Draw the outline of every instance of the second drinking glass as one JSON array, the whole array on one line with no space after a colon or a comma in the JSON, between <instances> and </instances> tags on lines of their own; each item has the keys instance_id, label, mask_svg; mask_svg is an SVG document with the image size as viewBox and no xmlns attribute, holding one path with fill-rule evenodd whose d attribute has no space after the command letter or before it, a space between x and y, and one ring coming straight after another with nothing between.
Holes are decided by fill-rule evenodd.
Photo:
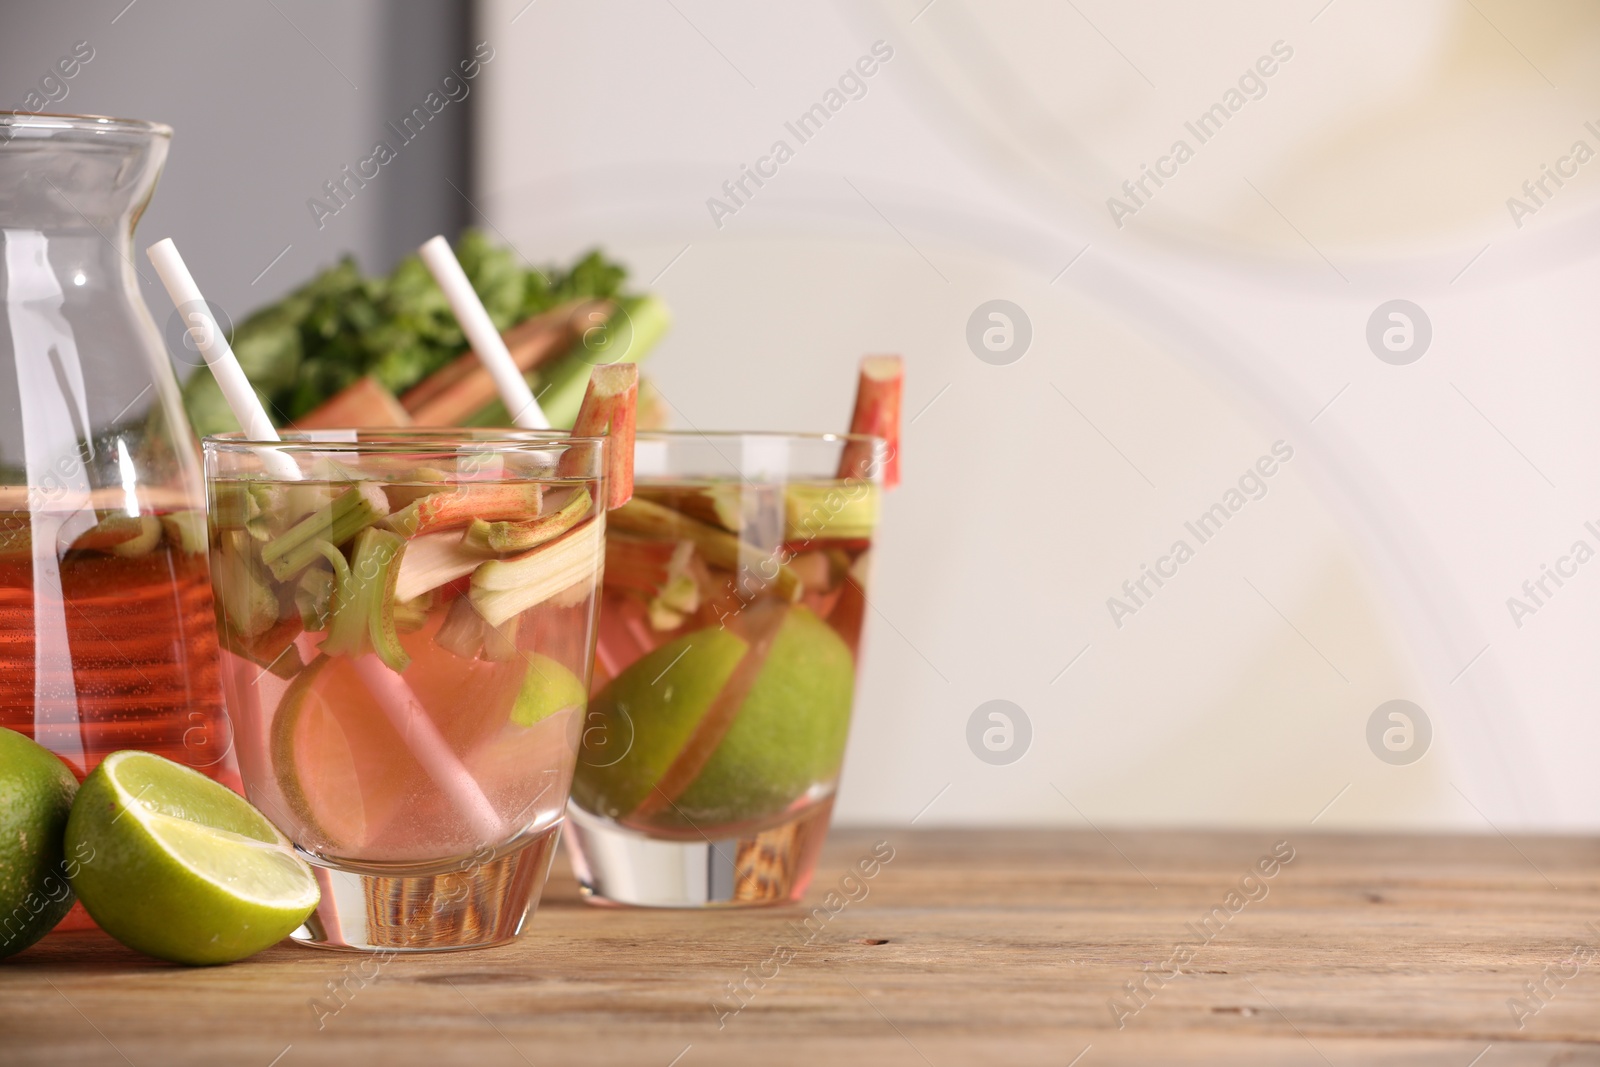
<instances>
[{"instance_id":1,"label":"second drinking glass","mask_svg":"<svg viewBox=\"0 0 1600 1067\"><path fill-rule=\"evenodd\" d=\"M850 722L871 557L888 445L877 437L859 435L640 433L636 442L634 499L610 513L596 674L574 786L569 842L582 889L594 901L649 906L749 905L799 900L808 885L826 833Z\"/></svg>"}]
</instances>

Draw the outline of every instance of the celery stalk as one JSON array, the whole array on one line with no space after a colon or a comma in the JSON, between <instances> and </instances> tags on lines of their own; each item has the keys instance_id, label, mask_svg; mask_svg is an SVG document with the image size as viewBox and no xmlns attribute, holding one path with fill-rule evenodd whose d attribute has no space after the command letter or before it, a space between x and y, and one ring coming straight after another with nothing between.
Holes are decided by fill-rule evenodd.
<instances>
[{"instance_id":1,"label":"celery stalk","mask_svg":"<svg viewBox=\"0 0 1600 1067\"><path fill-rule=\"evenodd\" d=\"M377 483L364 482L354 484L325 506L314 511L268 542L262 549L262 558L277 579L288 580L310 565L322 551L319 546L324 540L338 546L389 514L387 499Z\"/></svg>"},{"instance_id":2,"label":"celery stalk","mask_svg":"<svg viewBox=\"0 0 1600 1067\"><path fill-rule=\"evenodd\" d=\"M335 588L335 577L333 571L315 567L304 570L297 584L294 599L301 616L304 629L309 632L318 632L326 629L332 612Z\"/></svg>"},{"instance_id":3,"label":"celery stalk","mask_svg":"<svg viewBox=\"0 0 1600 1067\"><path fill-rule=\"evenodd\" d=\"M220 628L245 639L258 637L277 624L279 611L278 597L264 571L253 558L250 538L242 531L226 531L224 542L213 563L217 573L217 583Z\"/></svg>"},{"instance_id":4,"label":"celery stalk","mask_svg":"<svg viewBox=\"0 0 1600 1067\"><path fill-rule=\"evenodd\" d=\"M403 540L391 532L368 526L357 535L348 581L337 591L337 603L321 649L326 655L341 654L353 657L372 651L390 668L398 672L409 666L410 658L399 642L394 618L395 586Z\"/></svg>"}]
</instances>

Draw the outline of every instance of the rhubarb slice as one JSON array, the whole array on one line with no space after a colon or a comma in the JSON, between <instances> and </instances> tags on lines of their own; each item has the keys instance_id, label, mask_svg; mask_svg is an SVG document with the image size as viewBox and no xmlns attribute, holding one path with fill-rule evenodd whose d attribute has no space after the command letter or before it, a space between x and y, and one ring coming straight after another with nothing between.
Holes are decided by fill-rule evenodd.
<instances>
[{"instance_id":1,"label":"rhubarb slice","mask_svg":"<svg viewBox=\"0 0 1600 1067\"><path fill-rule=\"evenodd\" d=\"M484 563L473 573L470 597L488 625L497 626L514 616L584 582L594 582L599 572L603 549L603 523L597 519L579 525L560 537L519 556Z\"/></svg>"},{"instance_id":2,"label":"rhubarb slice","mask_svg":"<svg viewBox=\"0 0 1600 1067\"><path fill-rule=\"evenodd\" d=\"M374 651L385 665L397 672L404 671L411 659L399 642L394 616L395 588L399 570L398 559L405 545L401 538L390 532L369 526L357 535L348 581L337 593L337 603L321 649L324 654L355 657Z\"/></svg>"},{"instance_id":3,"label":"rhubarb slice","mask_svg":"<svg viewBox=\"0 0 1600 1067\"><path fill-rule=\"evenodd\" d=\"M630 363L610 363L595 366L572 431L573 437L591 437L605 435L610 437L607 470L609 488L606 508L615 509L632 499L636 411L638 388L638 367Z\"/></svg>"},{"instance_id":4,"label":"rhubarb slice","mask_svg":"<svg viewBox=\"0 0 1600 1067\"><path fill-rule=\"evenodd\" d=\"M682 625L686 617L699 609L701 602L701 583L695 569L695 550L692 541L683 541L677 545L667 563L665 579L648 605L648 617L652 628L658 631L674 630Z\"/></svg>"},{"instance_id":5,"label":"rhubarb slice","mask_svg":"<svg viewBox=\"0 0 1600 1067\"><path fill-rule=\"evenodd\" d=\"M497 626L484 626L483 647L479 657L490 662L509 662L521 652L516 642L522 616L511 617ZM470 598L460 598L469 602Z\"/></svg>"},{"instance_id":6,"label":"rhubarb slice","mask_svg":"<svg viewBox=\"0 0 1600 1067\"><path fill-rule=\"evenodd\" d=\"M112 551L118 547L148 537L149 527L142 520L146 517L115 514L106 517L74 540L69 548L76 550ZM156 523L156 537L159 538L160 528Z\"/></svg>"},{"instance_id":7,"label":"rhubarb slice","mask_svg":"<svg viewBox=\"0 0 1600 1067\"><path fill-rule=\"evenodd\" d=\"M250 485L241 481L227 482L218 481L212 484L210 503L210 522L219 529L244 528L249 520L257 518L261 514L259 505Z\"/></svg>"},{"instance_id":8,"label":"rhubarb slice","mask_svg":"<svg viewBox=\"0 0 1600 1067\"><path fill-rule=\"evenodd\" d=\"M605 540L605 564L604 579L607 590L633 590L654 598L668 579L667 569L679 543L663 540L630 536L620 531L614 523Z\"/></svg>"},{"instance_id":9,"label":"rhubarb slice","mask_svg":"<svg viewBox=\"0 0 1600 1067\"><path fill-rule=\"evenodd\" d=\"M517 643L520 616L514 616L496 627L491 627L485 622L470 598L463 596L451 601L450 608L434 637L436 643L458 657L466 659L480 658L490 662L508 662L522 653Z\"/></svg>"},{"instance_id":10,"label":"rhubarb slice","mask_svg":"<svg viewBox=\"0 0 1600 1067\"><path fill-rule=\"evenodd\" d=\"M691 518L671 509L644 499L632 499L611 513L610 520L616 528L657 538L692 541L709 565L737 571L741 569L741 555L758 560L747 568L750 575L761 583L772 582L780 598L792 601L800 595L801 584L794 572L774 555L742 542L733 534Z\"/></svg>"},{"instance_id":11,"label":"rhubarb slice","mask_svg":"<svg viewBox=\"0 0 1600 1067\"><path fill-rule=\"evenodd\" d=\"M902 389L904 377L903 361L898 355L866 356L861 362L856 399L850 426L850 433L881 437L886 443L881 479L885 488L892 489L899 484L899 457ZM870 442L850 441L843 448L837 475L842 479L868 479L875 473L873 449Z\"/></svg>"},{"instance_id":12,"label":"rhubarb slice","mask_svg":"<svg viewBox=\"0 0 1600 1067\"><path fill-rule=\"evenodd\" d=\"M736 482L720 482L709 485L698 491L675 496L673 503L676 509L691 517L734 533L742 532L746 524L745 506L746 502L746 486ZM761 501L752 501L754 511L759 509Z\"/></svg>"},{"instance_id":13,"label":"rhubarb slice","mask_svg":"<svg viewBox=\"0 0 1600 1067\"><path fill-rule=\"evenodd\" d=\"M414 537L405 542L404 553L401 559L395 594L402 600L410 600L471 573L494 554L465 543L460 530L445 530Z\"/></svg>"},{"instance_id":14,"label":"rhubarb slice","mask_svg":"<svg viewBox=\"0 0 1600 1067\"><path fill-rule=\"evenodd\" d=\"M821 484L791 483L785 488L786 539L793 541L808 541L816 538L847 539L871 538L879 520L880 498L878 487L870 482L855 482L844 484L835 482Z\"/></svg>"},{"instance_id":15,"label":"rhubarb slice","mask_svg":"<svg viewBox=\"0 0 1600 1067\"><path fill-rule=\"evenodd\" d=\"M472 521L462 539L464 545L488 554L521 552L551 540L567 531L588 515L593 501L587 487L579 487L564 504L550 513L534 519L519 522L507 521L490 522L480 518Z\"/></svg>"},{"instance_id":16,"label":"rhubarb slice","mask_svg":"<svg viewBox=\"0 0 1600 1067\"><path fill-rule=\"evenodd\" d=\"M160 516L160 522L167 540L185 554L195 554L205 551L207 544L207 524L205 512L200 510L179 510Z\"/></svg>"},{"instance_id":17,"label":"rhubarb slice","mask_svg":"<svg viewBox=\"0 0 1600 1067\"><path fill-rule=\"evenodd\" d=\"M388 514L388 502L380 486L372 481L353 484L328 504L308 514L287 530L267 542L262 549L262 559L278 580L285 581L295 576L322 555L323 541L339 546Z\"/></svg>"},{"instance_id":18,"label":"rhubarb slice","mask_svg":"<svg viewBox=\"0 0 1600 1067\"><path fill-rule=\"evenodd\" d=\"M435 492L416 501L390 516L387 523L390 529L407 537L470 524L475 520L496 521L502 520L525 521L540 514L543 487L536 482L487 484L460 483L447 490Z\"/></svg>"},{"instance_id":19,"label":"rhubarb slice","mask_svg":"<svg viewBox=\"0 0 1600 1067\"><path fill-rule=\"evenodd\" d=\"M425 484L403 484L385 483L384 490L390 505L391 512L397 512L416 501L440 491L441 484L450 480L445 471L434 467L419 467L408 470L405 475L409 480Z\"/></svg>"},{"instance_id":20,"label":"rhubarb slice","mask_svg":"<svg viewBox=\"0 0 1600 1067\"><path fill-rule=\"evenodd\" d=\"M392 608L395 627L398 633L413 633L423 628L426 624L435 599L434 591L430 590L414 598L409 599L397 598Z\"/></svg>"},{"instance_id":21,"label":"rhubarb slice","mask_svg":"<svg viewBox=\"0 0 1600 1067\"><path fill-rule=\"evenodd\" d=\"M133 537L111 546L109 550L112 554L127 558L134 558L147 555L155 549L162 539L162 526L158 517L151 515L140 515L135 520L138 526L138 533Z\"/></svg>"}]
</instances>

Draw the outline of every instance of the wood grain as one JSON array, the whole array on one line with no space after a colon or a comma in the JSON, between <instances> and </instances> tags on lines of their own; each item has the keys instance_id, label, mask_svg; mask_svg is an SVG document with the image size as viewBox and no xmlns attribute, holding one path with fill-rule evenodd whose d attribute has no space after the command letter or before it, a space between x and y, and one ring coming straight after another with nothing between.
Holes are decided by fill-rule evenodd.
<instances>
[{"instance_id":1,"label":"wood grain","mask_svg":"<svg viewBox=\"0 0 1600 1067\"><path fill-rule=\"evenodd\" d=\"M1600 944L1600 866L1600 841L1570 838L1346 836L1325 834L881 830L834 833L805 906L717 913L614 910L582 905L563 863L529 932L514 946L481 952L393 959L320 1022L311 1002L371 959L281 946L239 965L198 971L160 964L123 949L98 933L60 934L0 966L0 1064L275 1064L562 1064L696 1067L703 1064L1124 1064L1423 1065L1600 1064L1600 955L1558 986L1520 1029L1506 1002L1583 944ZM1108 1002L1187 943L1194 954L1171 981L1147 983L1146 1005L1118 1028ZM719 1018L714 1005L748 968L772 977L750 980L743 1009ZM895 854L869 882L842 880L882 840ZM1295 857L1268 879L1259 874L1258 860L1285 838ZM859 898L798 928L830 891ZM1189 927L1210 913L1219 932L1202 944Z\"/></svg>"}]
</instances>

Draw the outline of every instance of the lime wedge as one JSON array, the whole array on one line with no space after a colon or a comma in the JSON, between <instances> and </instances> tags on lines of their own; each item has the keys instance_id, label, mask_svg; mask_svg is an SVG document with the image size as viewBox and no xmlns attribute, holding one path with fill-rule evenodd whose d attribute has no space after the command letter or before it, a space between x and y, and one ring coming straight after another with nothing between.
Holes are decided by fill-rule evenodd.
<instances>
[{"instance_id":1,"label":"lime wedge","mask_svg":"<svg viewBox=\"0 0 1600 1067\"><path fill-rule=\"evenodd\" d=\"M854 661L849 648L831 627L802 605L789 608L762 668L733 723L700 774L663 818L713 824L763 817L782 810L817 782L829 782L839 771L848 734L854 685Z\"/></svg>"},{"instance_id":2,"label":"lime wedge","mask_svg":"<svg viewBox=\"0 0 1600 1067\"><path fill-rule=\"evenodd\" d=\"M584 709L587 702L587 693L581 680L558 661L550 657L535 653L528 657L529 664L522 687L511 712L511 722L519 726L531 726L566 708Z\"/></svg>"},{"instance_id":3,"label":"lime wedge","mask_svg":"<svg viewBox=\"0 0 1600 1067\"><path fill-rule=\"evenodd\" d=\"M590 703L572 795L584 809L613 818L628 815L649 795L689 741L748 648L746 642L729 631L713 627L690 633L645 655L612 680Z\"/></svg>"},{"instance_id":4,"label":"lime wedge","mask_svg":"<svg viewBox=\"0 0 1600 1067\"><path fill-rule=\"evenodd\" d=\"M290 844L262 814L233 792L190 769L149 753L122 750L107 757L80 787L65 829L66 852L82 859L72 878L73 889L98 925L123 944L159 958L190 964L217 964L242 959L275 944L301 924L319 902L319 891L310 867L293 853Z\"/></svg>"}]
</instances>

